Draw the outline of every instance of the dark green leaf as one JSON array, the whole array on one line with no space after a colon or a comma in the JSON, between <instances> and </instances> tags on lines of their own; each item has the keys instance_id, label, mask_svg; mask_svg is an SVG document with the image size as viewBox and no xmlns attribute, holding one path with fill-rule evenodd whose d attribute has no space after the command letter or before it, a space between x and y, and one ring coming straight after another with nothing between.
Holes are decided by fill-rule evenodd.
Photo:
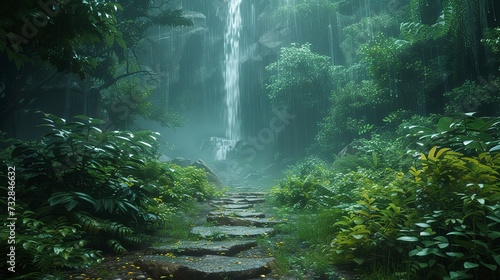
<instances>
[{"instance_id":1,"label":"dark green leaf","mask_svg":"<svg viewBox=\"0 0 500 280\"><path fill-rule=\"evenodd\" d=\"M397 240L408 242L416 242L420 240L416 237L410 236L405 236L397 238Z\"/></svg>"},{"instance_id":2,"label":"dark green leaf","mask_svg":"<svg viewBox=\"0 0 500 280\"><path fill-rule=\"evenodd\" d=\"M479 266L479 264L470 262L464 262L464 268L468 269L473 268L475 268Z\"/></svg>"}]
</instances>

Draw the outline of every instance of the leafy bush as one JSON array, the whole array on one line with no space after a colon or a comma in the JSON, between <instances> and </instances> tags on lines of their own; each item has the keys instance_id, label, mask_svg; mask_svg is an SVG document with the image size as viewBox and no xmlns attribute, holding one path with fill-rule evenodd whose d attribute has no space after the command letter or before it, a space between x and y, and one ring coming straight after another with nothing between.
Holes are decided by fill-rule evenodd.
<instances>
[{"instance_id":1,"label":"leafy bush","mask_svg":"<svg viewBox=\"0 0 500 280\"><path fill-rule=\"evenodd\" d=\"M406 206L412 203L412 196L406 185L407 178L401 173L393 171L384 175L393 180L388 184L381 184L367 179L363 181L357 180L351 192L349 206L342 209L344 213L342 219L335 223L336 233L330 245L333 259L337 262L354 261L359 264L366 262L370 264L385 264L395 261L398 257L398 253L402 253L402 248L395 243L400 227L406 224L410 217ZM365 177L364 172L360 171L356 173L357 177Z\"/></svg>"},{"instance_id":2,"label":"leafy bush","mask_svg":"<svg viewBox=\"0 0 500 280\"><path fill-rule=\"evenodd\" d=\"M449 116L441 117L438 122L437 127L433 128L419 125L411 125L407 128L413 131L412 135L419 145L429 149L436 144L442 147L450 147L455 150L469 154L477 154L488 151L493 152L500 150L500 118L496 117L481 117L483 118L474 117L474 113L467 113L454 116Z\"/></svg>"},{"instance_id":3,"label":"leafy bush","mask_svg":"<svg viewBox=\"0 0 500 280\"><path fill-rule=\"evenodd\" d=\"M408 234L398 239L413 243L413 249L408 253L412 260L412 269L421 274L424 270L429 276L438 276L447 279L461 279L478 278L494 279L500 277L500 247L497 239L500 237L500 181L498 169L500 165L500 154L485 152L475 156L466 156L447 148L440 149L433 147L426 156L422 154L422 168L412 168L411 172L415 179L415 183L418 187L416 191L416 211L422 213L421 220L402 231Z\"/></svg>"},{"instance_id":4,"label":"leafy bush","mask_svg":"<svg viewBox=\"0 0 500 280\"><path fill-rule=\"evenodd\" d=\"M291 168L286 177L278 182L278 184L271 189L271 193L279 204L291 206L298 209L303 208L315 208L324 203L323 198L328 198L327 194L330 192L327 188L329 184L329 178L331 175L327 165L324 161L314 158L309 158Z\"/></svg>"},{"instance_id":5,"label":"leafy bush","mask_svg":"<svg viewBox=\"0 0 500 280\"><path fill-rule=\"evenodd\" d=\"M419 153L408 173L399 172L390 167L401 168L396 163L404 152L398 145L398 152L385 152L386 158L377 155L385 148L379 138L355 141L359 153L337 161L332 168L322 162L311 161L297 165L295 171L275 189L278 201L302 207L312 205L339 211L331 212L335 221L331 232L331 242L324 245L330 253L331 261L335 263L355 262L367 268L385 269L384 273L397 273L409 279L423 277L427 279L495 279L500 277L500 249L498 241L500 237L500 180L499 176L500 158L498 136L499 118L475 118L471 113L460 117L444 117L439 120L436 130L419 125L400 129L413 130L420 142L420 147L430 147L426 153ZM430 124L431 118L415 117L411 119L422 124ZM354 163L373 163L362 167Z\"/></svg>"},{"instance_id":6,"label":"leafy bush","mask_svg":"<svg viewBox=\"0 0 500 280\"><path fill-rule=\"evenodd\" d=\"M165 220L170 209L177 207L189 199L205 199L214 193L214 189L207 181L204 171L193 168L179 168L157 162L157 133L146 131L133 133L125 131L112 131L104 132L97 126L104 125L103 121L79 115L71 122L49 114L44 114L45 125L49 130L40 141L26 142L14 139L5 140L9 147L2 151L2 169L6 171L8 165L16 168L16 214L19 222L16 226L17 244L16 258L20 267L44 272L61 267L83 267L101 260L101 251L125 252L131 247L142 243L136 232ZM8 229L5 225L1 231L2 235L8 235ZM2 180L8 178L2 173ZM168 197L164 203L161 197ZM3 242L2 249L7 245Z\"/></svg>"},{"instance_id":7,"label":"leafy bush","mask_svg":"<svg viewBox=\"0 0 500 280\"><path fill-rule=\"evenodd\" d=\"M319 123L320 130L316 136L316 140L319 146L319 153L330 157L339 152L356 138L368 136L376 126L382 125L382 119L378 115L390 112L390 108L388 100L389 92L376 86L373 81L366 80L359 83L351 82L347 83L344 87L340 87L331 92L330 98L331 103L336 105L331 107L327 116Z\"/></svg>"},{"instance_id":8,"label":"leafy bush","mask_svg":"<svg viewBox=\"0 0 500 280\"><path fill-rule=\"evenodd\" d=\"M480 77L480 83L476 83L467 79L461 86L454 88L450 91L444 93L445 101L446 102L445 111L448 114L455 114L458 112L468 112L477 111L498 113L498 109L496 105L500 101L500 97L497 94L500 88L500 79L496 78L494 79L490 76L488 80Z\"/></svg>"},{"instance_id":9,"label":"leafy bush","mask_svg":"<svg viewBox=\"0 0 500 280\"><path fill-rule=\"evenodd\" d=\"M150 187L156 190L155 196L153 199L155 203L149 204L149 210L155 215L159 217L161 222L169 221L172 214L179 210L179 209L193 201L203 201L220 194L221 190L217 190L216 186L208 181L206 171L192 166L185 167L181 167L171 163L154 161L149 161L140 170L137 175L139 179L144 181Z\"/></svg>"},{"instance_id":10,"label":"leafy bush","mask_svg":"<svg viewBox=\"0 0 500 280\"><path fill-rule=\"evenodd\" d=\"M487 30L484 37L481 41L484 44L494 53L498 55L499 53L500 55L500 27L499 29L498 27L493 29Z\"/></svg>"},{"instance_id":11,"label":"leafy bush","mask_svg":"<svg viewBox=\"0 0 500 280\"><path fill-rule=\"evenodd\" d=\"M314 53L311 49L311 44L305 44L301 46L294 43L289 47L285 47L280 50L280 56L278 61L270 64L265 69L271 73L270 83L266 85L269 92L269 96L272 104L276 107L286 106L295 112L302 110L318 110L322 111L326 110L325 101L332 86L330 58Z\"/></svg>"}]
</instances>

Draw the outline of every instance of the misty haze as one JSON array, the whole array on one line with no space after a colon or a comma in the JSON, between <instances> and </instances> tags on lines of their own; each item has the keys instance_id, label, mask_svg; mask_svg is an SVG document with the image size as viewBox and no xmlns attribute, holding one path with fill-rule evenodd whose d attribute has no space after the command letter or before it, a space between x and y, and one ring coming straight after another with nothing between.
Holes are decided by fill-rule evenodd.
<instances>
[{"instance_id":1,"label":"misty haze","mask_svg":"<svg viewBox=\"0 0 500 280\"><path fill-rule=\"evenodd\" d=\"M0 183L2 213L0 279L182 279L186 280L301 279L349 280L360 279L500 279L500 2L491 0L156 0L3 0L0 4Z\"/></svg>"}]
</instances>

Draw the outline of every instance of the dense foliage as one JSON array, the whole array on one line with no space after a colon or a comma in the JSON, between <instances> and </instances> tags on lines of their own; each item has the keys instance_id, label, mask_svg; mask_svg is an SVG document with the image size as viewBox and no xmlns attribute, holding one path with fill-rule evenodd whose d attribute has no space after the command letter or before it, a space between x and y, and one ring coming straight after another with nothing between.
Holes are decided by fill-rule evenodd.
<instances>
[{"instance_id":1,"label":"dense foliage","mask_svg":"<svg viewBox=\"0 0 500 280\"><path fill-rule=\"evenodd\" d=\"M499 128L500 118L479 118L466 114L459 117L442 117L433 129L415 125L405 127L412 132L407 137L420 143L416 158L411 149L407 154L399 145L406 142L406 137L389 144L378 136L368 140L360 140L346 157L338 158L332 166L317 160L309 160L294 167L286 178L282 179L272 192L278 203L296 208L329 209L330 230L325 233L324 240L316 244L328 250L331 262L339 264L351 261L358 264L366 264L373 270L401 276L405 279L464 279L497 278L500 274L500 248L497 241L500 236L500 186L499 169L500 163Z\"/></svg>"},{"instance_id":2,"label":"dense foliage","mask_svg":"<svg viewBox=\"0 0 500 280\"><path fill-rule=\"evenodd\" d=\"M148 32L152 26L192 26L192 22L183 16L182 12L167 1L160 3L153 1L126 1L120 4L107 1L37 1L33 0L20 2L8 0L0 3L0 59L2 67L0 67L0 124L3 130L14 136L18 128L15 124L15 110L38 110L66 117L81 114L109 120L107 124L123 130L125 124L129 125L137 115L158 121L162 124L174 126L180 124L175 116L164 107L148 104L147 97L152 93L146 89L135 87L136 91L131 92L120 89L119 97L107 91L112 86L119 81L125 81L132 85L139 80L152 86L158 84L158 71L141 61L141 55L149 49ZM123 114L123 105L130 111ZM120 114L120 118L117 122L116 114ZM10 128L9 120L14 123ZM45 99L51 104L44 104ZM149 111L156 111L153 116Z\"/></svg>"},{"instance_id":3,"label":"dense foliage","mask_svg":"<svg viewBox=\"0 0 500 280\"><path fill-rule=\"evenodd\" d=\"M7 189L7 184L2 184L2 191L14 193L17 198L13 212L16 218L16 254L17 266L32 279L56 269L85 267L93 263L101 261L104 253L109 252L122 253L149 240L141 237L141 233L161 228L178 209L190 201L207 199L216 193L215 187L207 181L206 171L193 167L182 168L173 164L158 162L159 134L149 131L132 132L124 131L113 131L103 132L99 127L104 125L103 121L79 115L72 122L45 113L44 121L49 130L40 141L26 142L15 139L4 139L3 145L9 146L1 152L3 170L10 166L15 169L15 185L12 189ZM8 236L10 230L4 225L1 231L2 236ZM2 182L6 182L8 178L6 173L2 173ZM1 249L7 251L8 244L4 242ZM7 212L2 213L3 220L7 221ZM7 203L5 199L1 205L7 210ZM3 269L7 262L2 262Z\"/></svg>"}]
</instances>

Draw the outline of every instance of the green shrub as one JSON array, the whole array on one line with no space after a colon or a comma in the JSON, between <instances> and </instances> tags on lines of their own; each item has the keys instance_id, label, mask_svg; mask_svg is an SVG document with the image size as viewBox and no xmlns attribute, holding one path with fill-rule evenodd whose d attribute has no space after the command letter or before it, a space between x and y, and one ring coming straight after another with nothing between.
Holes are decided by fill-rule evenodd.
<instances>
[{"instance_id":1,"label":"green shrub","mask_svg":"<svg viewBox=\"0 0 500 280\"><path fill-rule=\"evenodd\" d=\"M37 272L47 272L52 269L67 267L71 268L84 267L100 261L102 251L124 252L143 242L138 233L166 221L169 213L189 200L206 199L215 192L213 186L209 184L204 171L193 167L184 168L157 162L158 134L150 131L131 132L123 131L112 131L104 132L98 127L105 122L84 116L78 116L71 122L49 114L44 114L45 125L49 130L40 141L26 142L14 139L4 140L9 146L1 152L2 158L1 168L6 171L8 166L16 168L15 190L16 200L16 258L18 267L25 268L24 273ZM9 235L5 222L0 232L4 237ZM1 173L1 179L7 181L7 174ZM2 243L2 250L6 251L7 243ZM3 213L2 218L8 217Z\"/></svg>"},{"instance_id":2,"label":"green shrub","mask_svg":"<svg viewBox=\"0 0 500 280\"><path fill-rule=\"evenodd\" d=\"M344 214L341 220L335 223L336 233L330 246L333 259L337 262L354 261L359 264L366 262L373 265L385 264L395 261L398 257L398 253L402 253L402 248L395 243L400 228L408 223L411 218L408 207L413 201L411 193L407 186L407 179L403 173L392 171L385 174L386 180L391 182L387 184L381 184L374 180L369 179L371 172L360 170L350 175L354 178L354 186L350 192L350 200L344 205L349 207L342 208Z\"/></svg>"},{"instance_id":3,"label":"green shrub","mask_svg":"<svg viewBox=\"0 0 500 280\"><path fill-rule=\"evenodd\" d=\"M476 155L480 153L488 151L493 152L500 150L500 117L475 117L473 113L469 113L459 114L451 116L446 116L439 118L438 124L433 126L411 125L407 126L408 130L412 131L411 137L415 140L419 146L429 149L436 145L443 147L450 147L457 151Z\"/></svg>"},{"instance_id":4,"label":"green shrub","mask_svg":"<svg viewBox=\"0 0 500 280\"><path fill-rule=\"evenodd\" d=\"M314 158L310 158L292 167L288 172L285 178L278 181L278 184L271 189L271 193L280 204L291 206L298 209L303 208L316 208L321 205L325 205L327 199L330 192L327 187L329 184L330 171L327 165L324 161Z\"/></svg>"},{"instance_id":5,"label":"green shrub","mask_svg":"<svg viewBox=\"0 0 500 280\"><path fill-rule=\"evenodd\" d=\"M439 276L445 279L478 279L482 277L486 279L494 279L500 277L500 247L498 241L500 234L500 179L498 169L500 165L500 154L482 153L477 156L466 156L447 148L440 149L433 147L427 155L422 154L422 167L410 169L417 186L416 195L417 210L422 213L421 220L402 231L407 235L398 238L413 245L409 255L412 260L412 269L419 274L426 273L431 277Z\"/></svg>"}]
</instances>

